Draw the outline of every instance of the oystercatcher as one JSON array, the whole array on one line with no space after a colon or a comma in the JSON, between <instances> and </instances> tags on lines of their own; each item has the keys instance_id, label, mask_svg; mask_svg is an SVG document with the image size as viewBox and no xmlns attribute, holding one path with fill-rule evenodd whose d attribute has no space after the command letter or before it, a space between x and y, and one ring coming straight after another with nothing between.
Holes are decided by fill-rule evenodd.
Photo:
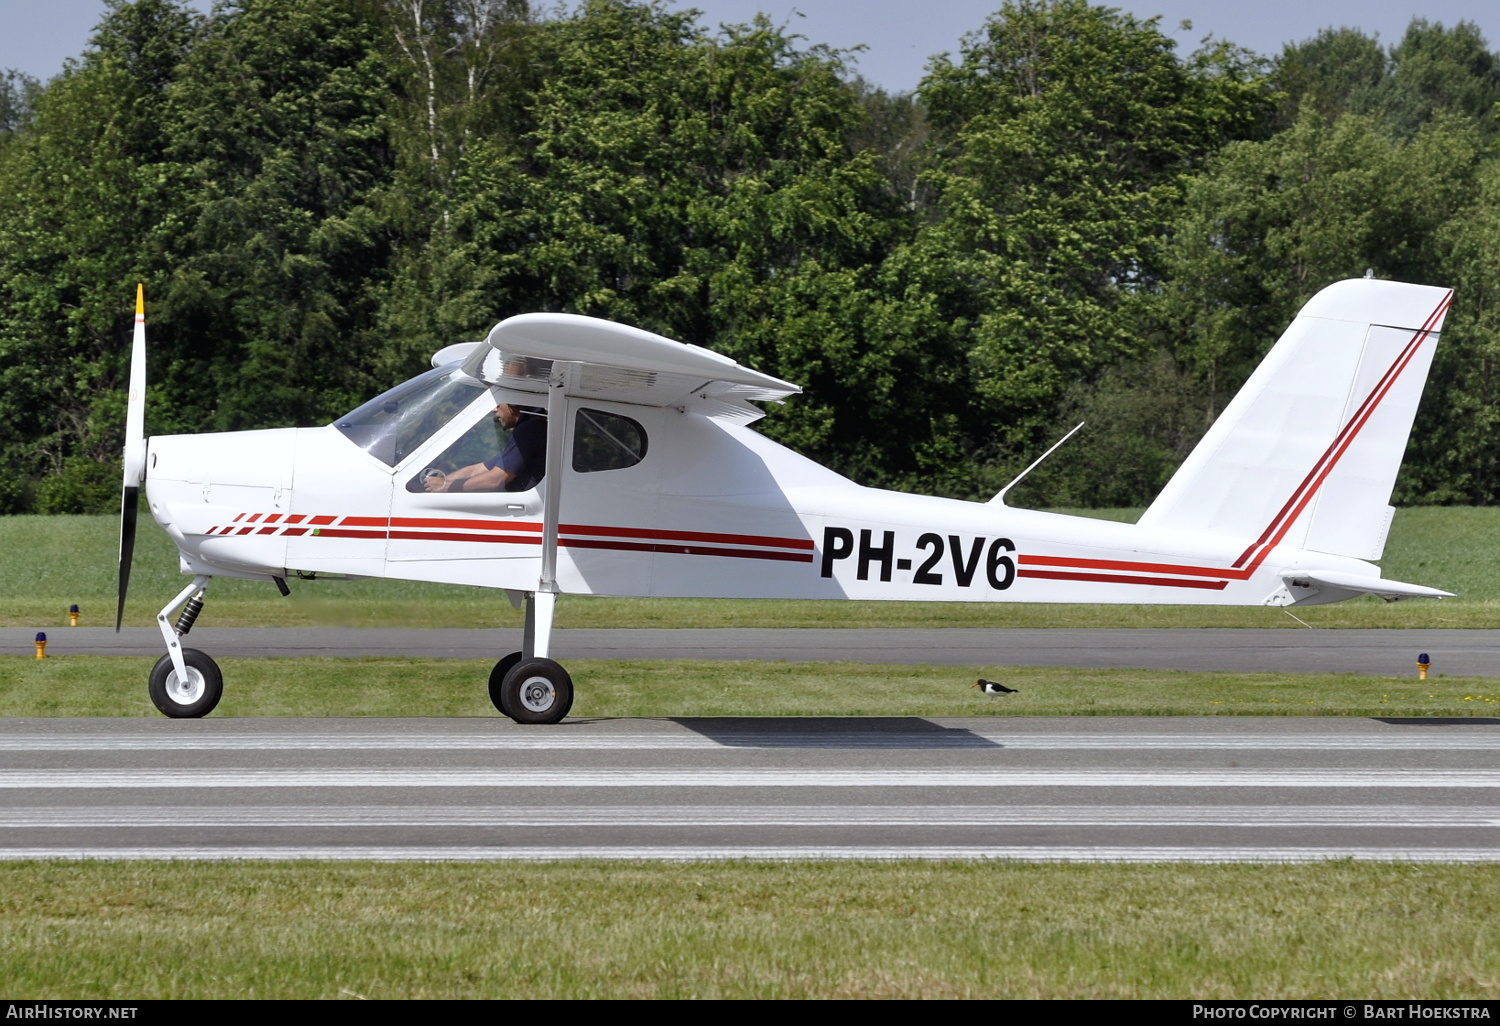
<instances>
[{"instance_id":1,"label":"oystercatcher","mask_svg":"<svg viewBox=\"0 0 1500 1026\"><path fill-rule=\"evenodd\" d=\"M990 681L983 679L979 679L970 687L976 687L980 688L982 692L993 699L1002 694L1016 693L1017 689L1009 688L997 682Z\"/></svg>"}]
</instances>

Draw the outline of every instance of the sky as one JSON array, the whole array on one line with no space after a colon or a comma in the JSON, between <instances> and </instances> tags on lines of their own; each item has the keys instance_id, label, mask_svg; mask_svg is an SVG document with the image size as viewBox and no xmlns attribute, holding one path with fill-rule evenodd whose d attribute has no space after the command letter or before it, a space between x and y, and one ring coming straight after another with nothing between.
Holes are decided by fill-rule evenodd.
<instances>
[{"instance_id":1,"label":"sky","mask_svg":"<svg viewBox=\"0 0 1500 1026\"><path fill-rule=\"evenodd\" d=\"M749 22L759 10L790 32L841 49L864 45L854 68L867 79L893 93L916 88L932 55L958 51L959 40L1002 6L998 0L666 0L672 8L701 10L706 25ZM1295 0L1258 0L1254 3L1219 0L1122 0L1113 4L1142 18L1161 15L1160 27L1178 42L1182 54L1193 50L1209 33L1266 55L1278 53L1285 42L1307 39L1323 27L1350 26L1378 35L1385 44L1398 41L1414 13L1449 26L1463 19L1477 24L1493 50L1500 47L1500 5L1493 0ZM65 58L81 54L104 8L103 0L0 0L0 69L13 68L44 80L61 71ZM207 10L211 0L195 0L193 6ZM1179 28L1184 19L1191 22L1191 29Z\"/></svg>"}]
</instances>

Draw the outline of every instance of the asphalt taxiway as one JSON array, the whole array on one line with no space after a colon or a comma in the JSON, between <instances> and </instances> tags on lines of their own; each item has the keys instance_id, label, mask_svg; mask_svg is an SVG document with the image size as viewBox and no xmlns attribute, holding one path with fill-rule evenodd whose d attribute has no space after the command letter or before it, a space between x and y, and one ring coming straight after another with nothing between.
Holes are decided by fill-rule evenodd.
<instances>
[{"instance_id":1,"label":"asphalt taxiway","mask_svg":"<svg viewBox=\"0 0 1500 1026\"><path fill-rule=\"evenodd\" d=\"M1282 673L1328 672L1409 677L1419 654L1432 655L1432 672L1455 676L1500 676L1500 630L1116 629L744 629L575 629L554 631L553 656L560 659L774 660L970 666L979 671L1011 666L1166 669ZM216 657L401 656L494 659L521 646L519 629L201 628L194 629L188 643ZM81 627L48 629L49 653L159 656L164 650L157 629ZM31 655L35 629L0 627L0 651Z\"/></svg>"}]
</instances>

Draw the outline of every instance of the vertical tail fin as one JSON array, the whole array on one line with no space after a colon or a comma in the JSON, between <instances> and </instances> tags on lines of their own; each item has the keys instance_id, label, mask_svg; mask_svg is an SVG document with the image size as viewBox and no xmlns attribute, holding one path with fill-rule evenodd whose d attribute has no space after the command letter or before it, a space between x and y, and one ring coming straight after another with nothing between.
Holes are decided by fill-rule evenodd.
<instances>
[{"instance_id":1,"label":"vertical tail fin","mask_svg":"<svg viewBox=\"0 0 1500 1026\"><path fill-rule=\"evenodd\" d=\"M1255 565L1278 543L1367 560L1381 557L1392 511L1388 504L1452 290L1371 279L1355 279L1332 284L1310 300L1139 521L1141 525L1241 537L1246 546L1235 566Z\"/></svg>"}]
</instances>

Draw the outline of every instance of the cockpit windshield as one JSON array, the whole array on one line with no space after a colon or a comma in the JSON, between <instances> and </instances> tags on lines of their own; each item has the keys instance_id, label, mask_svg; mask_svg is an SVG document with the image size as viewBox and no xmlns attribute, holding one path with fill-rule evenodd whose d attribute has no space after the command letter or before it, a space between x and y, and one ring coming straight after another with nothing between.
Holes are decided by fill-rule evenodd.
<instances>
[{"instance_id":1,"label":"cockpit windshield","mask_svg":"<svg viewBox=\"0 0 1500 1026\"><path fill-rule=\"evenodd\" d=\"M486 386L481 382L460 372L454 364L428 371L389 390L336 421L334 425L354 443L390 466L396 466L471 403Z\"/></svg>"}]
</instances>

